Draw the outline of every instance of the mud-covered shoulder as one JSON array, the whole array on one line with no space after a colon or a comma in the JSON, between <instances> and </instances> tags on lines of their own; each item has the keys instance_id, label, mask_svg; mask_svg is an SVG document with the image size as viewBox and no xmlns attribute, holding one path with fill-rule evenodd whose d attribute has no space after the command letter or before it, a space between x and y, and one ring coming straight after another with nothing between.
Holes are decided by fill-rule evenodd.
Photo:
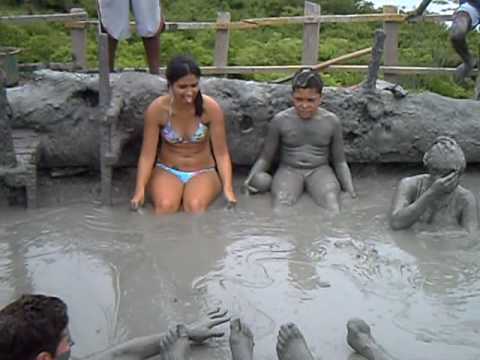
<instances>
[{"instance_id":1,"label":"mud-covered shoulder","mask_svg":"<svg viewBox=\"0 0 480 360\"><path fill-rule=\"evenodd\" d=\"M337 115L323 108L319 107L317 112L316 116L318 120L327 121L328 121L335 125L341 125L341 122Z\"/></svg>"},{"instance_id":2,"label":"mud-covered shoulder","mask_svg":"<svg viewBox=\"0 0 480 360\"><path fill-rule=\"evenodd\" d=\"M457 199L463 203L467 204L468 203L476 203L477 201L475 196L473 192L470 190L459 185L455 190Z\"/></svg>"},{"instance_id":3,"label":"mud-covered shoulder","mask_svg":"<svg viewBox=\"0 0 480 360\"><path fill-rule=\"evenodd\" d=\"M292 118L297 116L297 115L294 108L290 107L276 114L271 121L272 126L279 126L284 122L292 119Z\"/></svg>"}]
</instances>

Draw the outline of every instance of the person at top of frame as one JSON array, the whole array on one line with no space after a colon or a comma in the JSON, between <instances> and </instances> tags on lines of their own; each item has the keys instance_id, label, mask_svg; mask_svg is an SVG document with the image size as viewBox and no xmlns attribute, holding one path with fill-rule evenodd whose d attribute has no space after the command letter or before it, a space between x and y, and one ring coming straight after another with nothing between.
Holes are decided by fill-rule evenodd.
<instances>
[{"instance_id":1,"label":"person at top of frame","mask_svg":"<svg viewBox=\"0 0 480 360\"><path fill-rule=\"evenodd\" d=\"M459 6L455 12L453 21L450 30L450 39L453 47L462 60L464 62L458 66L455 75L455 80L460 83L464 82L466 78L470 77L474 69L478 64L478 59L470 53L466 39L468 33L480 24L480 0L459 0ZM423 0L416 10L408 14L407 19L412 19L422 14L431 2L433 0Z\"/></svg>"},{"instance_id":2,"label":"person at top of frame","mask_svg":"<svg viewBox=\"0 0 480 360\"><path fill-rule=\"evenodd\" d=\"M201 93L199 83L201 74L200 69L192 57L178 56L171 60L166 69L166 75L169 91L167 95L161 96L154 100L147 109L145 116L143 143L138 165L136 188L131 204L134 209L144 203L146 185L149 181L155 213L160 214L177 212L183 204L183 210L193 213L203 212L222 190L227 202L232 205L236 203L236 197L233 190L232 177L232 168L229 151L227 145L223 111L214 99Z\"/></svg>"},{"instance_id":3,"label":"person at top of frame","mask_svg":"<svg viewBox=\"0 0 480 360\"><path fill-rule=\"evenodd\" d=\"M292 92L293 106L277 114L270 123L262 152L252 168L243 186L245 190L254 192L268 190L270 183L275 205L293 205L305 189L317 204L334 213L338 213L340 209L339 195L342 186L352 197L356 196L349 167L345 158L341 122L334 114L320 107L323 83L319 74L313 70L307 68L296 73L292 81ZM280 155L279 166L272 180L268 173L278 149L280 149ZM334 169L330 166L331 162Z\"/></svg>"},{"instance_id":4,"label":"person at top of frame","mask_svg":"<svg viewBox=\"0 0 480 360\"><path fill-rule=\"evenodd\" d=\"M434 142L428 151L424 154L423 163L428 173L415 176L403 178L400 182L393 198L390 214L390 225L395 230L409 228L417 222L436 225L442 227L461 227L471 234L475 234L478 230L478 212L476 199L472 192L459 185L460 179L466 168L466 162L464 154L461 148L454 139L446 136L439 136Z\"/></svg>"},{"instance_id":5,"label":"person at top of frame","mask_svg":"<svg viewBox=\"0 0 480 360\"><path fill-rule=\"evenodd\" d=\"M142 38L146 54L147 61L150 73L155 74L159 74L159 57L160 50L159 35L164 29L164 19L161 7L160 0L98 0L98 8L102 27L108 33L109 43L109 61L110 71L114 71L115 55L118 41L130 37L129 12L130 14L130 3L135 17L138 33Z\"/></svg>"}]
</instances>

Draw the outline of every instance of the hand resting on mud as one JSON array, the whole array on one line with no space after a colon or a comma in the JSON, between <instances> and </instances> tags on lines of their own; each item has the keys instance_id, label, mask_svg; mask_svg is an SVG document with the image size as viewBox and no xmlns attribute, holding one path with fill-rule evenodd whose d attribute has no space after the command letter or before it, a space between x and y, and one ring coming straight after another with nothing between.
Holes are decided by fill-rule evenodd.
<instances>
[{"instance_id":1,"label":"hand resting on mud","mask_svg":"<svg viewBox=\"0 0 480 360\"><path fill-rule=\"evenodd\" d=\"M198 321L198 322L187 327L187 333L190 340L196 344L200 344L211 338L217 337L221 337L224 335L224 331L214 330L212 329L231 320L228 315L228 311L219 307L209 312L208 312L205 318Z\"/></svg>"}]
</instances>

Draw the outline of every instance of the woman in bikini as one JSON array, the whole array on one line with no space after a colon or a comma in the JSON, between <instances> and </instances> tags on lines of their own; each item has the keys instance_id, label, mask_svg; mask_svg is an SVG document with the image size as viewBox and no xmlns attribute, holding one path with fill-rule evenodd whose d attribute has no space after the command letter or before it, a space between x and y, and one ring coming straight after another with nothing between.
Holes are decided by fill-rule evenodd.
<instances>
[{"instance_id":1,"label":"woman in bikini","mask_svg":"<svg viewBox=\"0 0 480 360\"><path fill-rule=\"evenodd\" d=\"M155 213L160 214L177 212L183 204L184 211L194 213L203 213L222 190L227 201L232 204L236 203L232 182L232 166L226 140L224 117L219 104L212 98L202 94L199 87L200 69L193 59L181 55L171 60L167 67L166 74L170 94L156 98L149 106L145 115L143 144L139 160L135 193L131 201L132 208L136 208L144 203L146 185L150 181L150 187Z\"/></svg>"}]
</instances>

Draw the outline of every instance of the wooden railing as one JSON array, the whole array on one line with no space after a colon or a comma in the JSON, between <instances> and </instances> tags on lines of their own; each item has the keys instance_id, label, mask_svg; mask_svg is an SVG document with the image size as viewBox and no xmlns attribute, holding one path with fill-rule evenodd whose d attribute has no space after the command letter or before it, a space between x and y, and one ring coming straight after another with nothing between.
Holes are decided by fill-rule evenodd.
<instances>
[{"instance_id":1,"label":"wooden railing","mask_svg":"<svg viewBox=\"0 0 480 360\"><path fill-rule=\"evenodd\" d=\"M321 15L321 7L316 3L305 1L304 16L246 19L239 21L231 21L230 12L219 12L215 22L166 22L166 31L201 30L209 29L215 31L214 66L201 67L206 74L249 74L271 72L292 72L304 65L312 65L318 63L318 54L321 48L320 33L320 24L327 23L382 22L386 35L384 53L384 65L380 70L384 72L387 77L391 75L422 74L449 74L455 70L451 68L427 67L409 67L399 66L398 57L398 45L400 24L405 21L405 15L399 14L397 6L383 6L383 13L346 15ZM291 25L292 24L303 24L303 42L302 65L276 66L228 66L228 54L231 30L245 30L266 27ZM87 70L86 50L87 46L87 30L89 26L98 26L98 20L88 19L88 14L82 9L72 9L69 14L32 15L12 16L0 16L0 24L25 24L37 22L63 22L71 32L73 69ZM336 71L367 72L368 65L333 65L324 71ZM438 22L451 20L453 15L425 15L416 21L431 21Z\"/></svg>"}]
</instances>

